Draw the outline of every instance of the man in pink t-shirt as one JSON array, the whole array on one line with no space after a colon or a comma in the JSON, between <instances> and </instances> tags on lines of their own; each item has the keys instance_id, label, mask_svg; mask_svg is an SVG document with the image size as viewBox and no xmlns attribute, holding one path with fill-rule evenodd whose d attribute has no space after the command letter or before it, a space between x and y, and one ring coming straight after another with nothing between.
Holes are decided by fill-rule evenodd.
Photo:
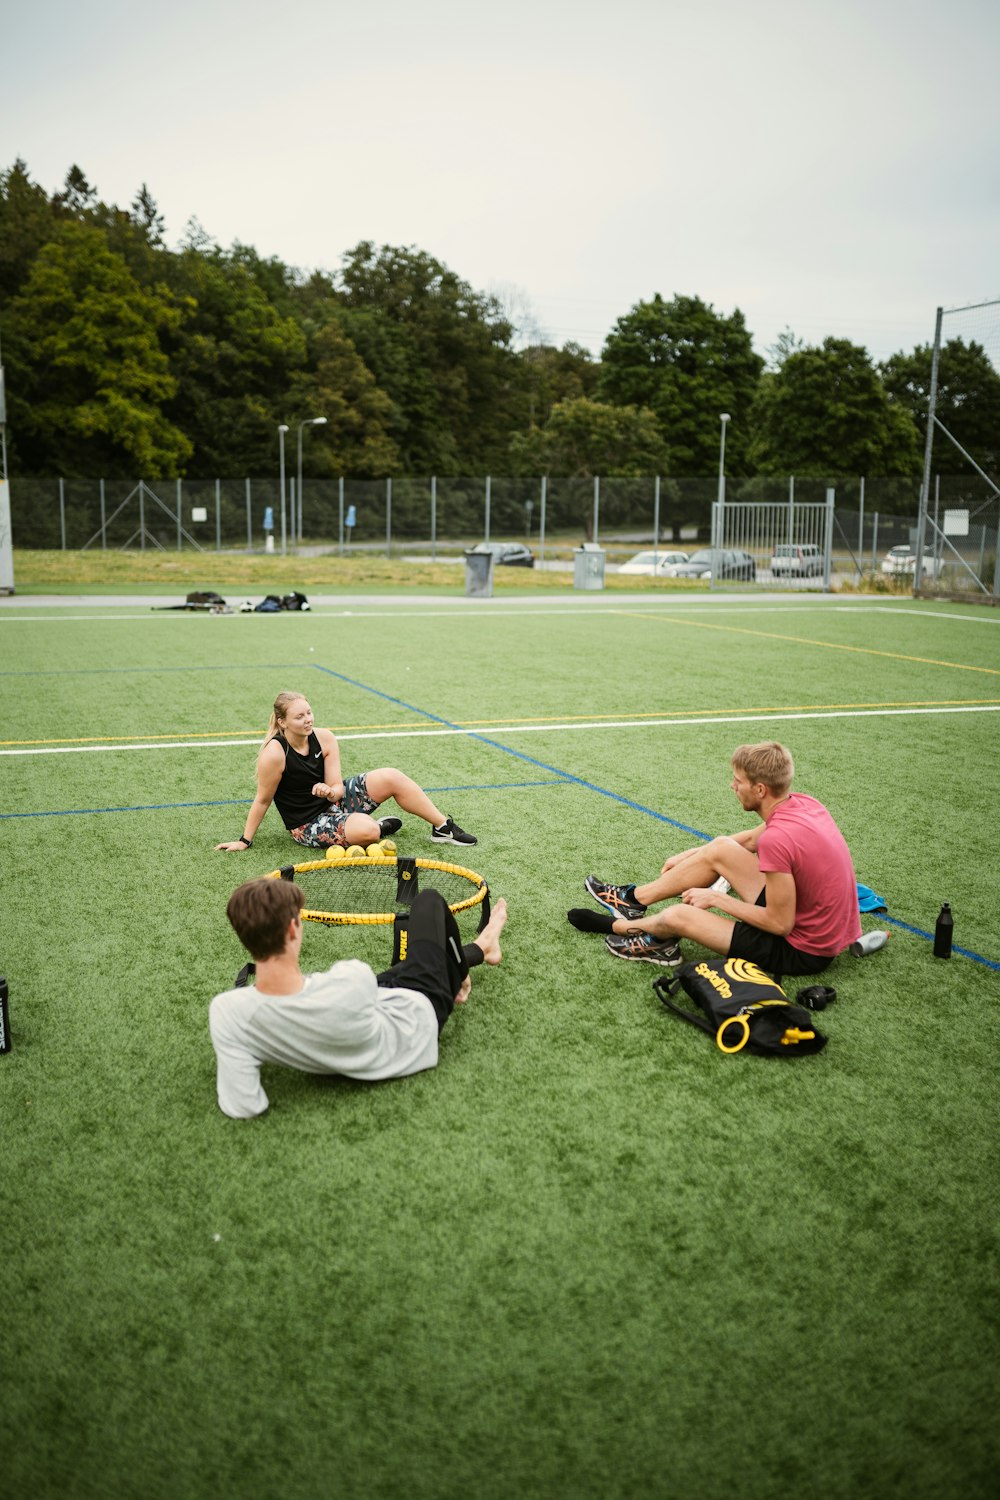
<instances>
[{"instance_id":1,"label":"man in pink t-shirt","mask_svg":"<svg viewBox=\"0 0 1000 1500\"><path fill-rule=\"evenodd\" d=\"M856 879L848 847L830 812L816 799L790 790L795 768L789 750L776 742L739 746L732 756L732 788L745 811L758 814L762 826L715 839L667 859L658 878L644 885L616 886L589 875L584 886L606 912L575 909L567 917L579 930L604 932L608 949L616 957L673 966L683 962L679 939L687 937L720 954L747 959L773 975L819 974L837 954L861 936ZM649 916L648 906L678 896L681 901Z\"/></svg>"}]
</instances>

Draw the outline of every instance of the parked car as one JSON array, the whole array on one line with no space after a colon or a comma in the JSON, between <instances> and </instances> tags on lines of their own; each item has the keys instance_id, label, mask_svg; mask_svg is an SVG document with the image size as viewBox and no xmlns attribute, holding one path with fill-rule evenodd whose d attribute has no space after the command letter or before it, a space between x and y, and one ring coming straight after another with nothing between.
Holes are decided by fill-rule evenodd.
<instances>
[{"instance_id":1,"label":"parked car","mask_svg":"<svg viewBox=\"0 0 1000 1500\"><path fill-rule=\"evenodd\" d=\"M535 558L530 548L523 544L493 541L482 541L470 550L477 553L492 552L495 565L503 565L529 567L535 567Z\"/></svg>"},{"instance_id":2,"label":"parked car","mask_svg":"<svg viewBox=\"0 0 1000 1500\"><path fill-rule=\"evenodd\" d=\"M881 572L887 576L911 575L915 574L916 554L913 548L907 544L900 544L890 548L881 565ZM922 569L925 575L932 574L934 565L932 558L925 553L923 558Z\"/></svg>"},{"instance_id":3,"label":"parked car","mask_svg":"<svg viewBox=\"0 0 1000 1500\"><path fill-rule=\"evenodd\" d=\"M824 570L824 557L820 548L813 544L781 544L775 546L770 562L770 570L773 577L792 576L802 577L822 574Z\"/></svg>"},{"instance_id":4,"label":"parked car","mask_svg":"<svg viewBox=\"0 0 1000 1500\"><path fill-rule=\"evenodd\" d=\"M656 549L639 552L619 567L618 573L628 575L650 575L664 577L673 576L673 571L676 566L687 562L689 553L682 551Z\"/></svg>"},{"instance_id":5,"label":"parked car","mask_svg":"<svg viewBox=\"0 0 1000 1500\"><path fill-rule=\"evenodd\" d=\"M692 578L710 578L714 572L717 577L724 579L740 579L751 581L756 580L756 565L752 556L747 552L735 549L700 549L693 554L686 563L677 565L673 576Z\"/></svg>"}]
</instances>

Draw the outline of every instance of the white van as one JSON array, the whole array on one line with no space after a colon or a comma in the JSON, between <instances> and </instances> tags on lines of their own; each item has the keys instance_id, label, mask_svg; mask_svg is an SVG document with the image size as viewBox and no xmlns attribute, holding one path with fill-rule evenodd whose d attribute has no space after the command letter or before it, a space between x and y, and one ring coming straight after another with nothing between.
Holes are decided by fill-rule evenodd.
<instances>
[{"instance_id":1,"label":"white van","mask_svg":"<svg viewBox=\"0 0 1000 1500\"><path fill-rule=\"evenodd\" d=\"M824 565L823 553L816 544L783 544L775 546L773 555L770 562L770 570L773 577L788 576L802 577L822 574Z\"/></svg>"}]
</instances>

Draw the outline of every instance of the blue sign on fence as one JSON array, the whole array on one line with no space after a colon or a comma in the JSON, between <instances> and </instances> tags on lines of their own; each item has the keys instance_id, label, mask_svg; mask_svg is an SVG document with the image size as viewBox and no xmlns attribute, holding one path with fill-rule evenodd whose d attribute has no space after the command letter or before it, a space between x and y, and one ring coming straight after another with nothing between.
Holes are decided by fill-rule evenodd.
<instances>
[{"instance_id":1,"label":"blue sign on fence","mask_svg":"<svg viewBox=\"0 0 1000 1500\"><path fill-rule=\"evenodd\" d=\"M349 529L353 529L356 525L356 506L352 504L348 508L345 520L345 526Z\"/></svg>"},{"instance_id":2,"label":"blue sign on fence","mask_svg":"<svg viewBox=\"0 0 1000 1500\"><path fill-rule=\"evenodd\" d=\"M267 506L264 511L263 524L263 530L270 533L274 528L274 522L273 509L271 506Z\"/></svg>"}]
</instances>

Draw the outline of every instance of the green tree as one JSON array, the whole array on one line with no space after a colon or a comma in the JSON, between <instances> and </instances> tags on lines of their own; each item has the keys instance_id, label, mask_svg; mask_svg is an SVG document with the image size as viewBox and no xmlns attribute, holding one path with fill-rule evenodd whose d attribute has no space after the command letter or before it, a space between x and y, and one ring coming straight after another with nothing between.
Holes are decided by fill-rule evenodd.
<instances>
[{"instance_id":1,"label":"green tree","mask_svg":"<svg viewBox=\"0 0 1000 1500\"><path fill-rule=\"evenodd\" d=\"M309 338L318 332L332 316L344 310L346 301L337 289L333 276L329 273L321 270L314 270L302 277L289 273L288 310L304 330ZM272 297L278 306L282 305L278 298Z\"/></svg>"},{"instance_id":2,"label":"green tree","mask_svg":"<svg viewBox=\"0 0 1000 1500\"><path fill-rule=\"evenodd\" d=\"M162 248L164 244L165 221L146 184L143 182L131 206L130 218L150 245Z\"/></svg>"},{"instance_id":3,"label":"green tree","mask_svg":"<svg viewBox=\"0 0 1000 1500\"><path fill-rule=\"evenodd\" d=\"M279 315L247 267L215 247L207 251L190 248L171 258L169 272L183 315L170 349L172 371L176 378L176 392L166 409L171 420L187 434L194 452L190 471L203 477L268 472L274 470L278 423L290 420L289 392L294 376L306 368L306 337L293 319Z\"/></svg>"},{"instance_id":4,"label":"green tree","mask_svg":"<svg viewBox=\"0 0 1000 1500\"><path fill-rule=\"evenodd\" d=\"M768 347L769 367L774 370L780 369L788 357L805 347L805 341L794 334L792 330L786 326L777 336L774 343Z\"/></svg>"},{"instance_id":5,"label":"green tree","mask_svg":"<svg viewBox=\"0 0 1000 1500\"><path fill-rule=\"evenodd\" d=\"M52 205L45 191L31 180L25 163L18 158L10 169L0 173L0 311L4 308L21 288L40 249L56 232L58 221Z\"/></svg>"},{"instance_id":6,"label":"green tree","mask_svg":"<svg viewBox=\"0 0 1000 1500\"><path fill-rule=\"evenodd\" d=\"M520 474L536 475L549 474L567 477L641 477L664 472L667 452L654 414L647 408L611 405L580 397L555 404L544 427L511 438L511 454L515 468Z\"/></svg>"},{"instance_id":7,"label":"green tree","mask_svg":"<svg viewBox=\"0 0 1000 1500\"><path fill-rule=\"evenodd\" d=\"M764 361L755 353L740 310L723 317L698 297L676 296L668 303L657 293L651 301L639 303L617 322L604 346L598 392L600 399L622 405L647 406L656 414L669 454L669 474L679 477L702 477L713 474L718 462L720 414L728 412L731 417L727 438L727 468L734 476L746 472L749 412L757 390Z\"/></svg>"},{"instance_id":8,"label":"green tree","mask_svg":"<svg viewBox=\"0 0 1000 1500\"><path fill-rule=\"evenodd\" d=\"M180 313L165 288L145 289L138 284L123 259L110 251L100 230L71 221L60 226L54 238L39 251L21 293L10 304L5 356L9 370L9 423L20 469L28 473L57 473L76 477L125 476L156 478L179 473L192 448L182 431L164 416L162 408L176 389L160 339L177 327Z\"/></svg>"},{"instance_id":9,"label":"green tree","mask_svg":"<svg viewBox=\"0 0 1000 1500\"><path fill-rule=\"evenodd\" d=\"M1000 375L991 363L982 345L953 338L941 347L936 398L936 415L940 422L985 471L995 477L1000 471ZM896 353L880 366L883 383L891 400L910 414L919 432L922 450L925 440L933 351L931 345L922 345L909 354ZM939 432L935 434L936 467L943 472L967 473L972 470L954 446Z\"/></svg>"},{"instance_id":10,"label":"green tree","mask_svg":"<svg viewBox=\"0 0 1000 1500\"><path fill-rule=\"evenodd\" d=\"M83 221L94 211L98 203L96 188L92 186L79 166L75 164L68 171L63 192L57 195L53 201L58 211L68 217Z\"/></svg>"},{"instance_id":11,"label":"green tree","mask_svg":"<svg viewBox=\"0 0 1000 1500\"><path fill-rule=\"evenodd\" d=\"M230 264L243 266L271 304L283 317L295 318L298 322L297 294L298 290L296 273L277 257L262 258L253 247L237 241L232 245L227 257Z\"/></svg>"},{"instance_id":12,"label":"green tree","mask_svg":"<svg viewBox=\"0 0 1000 1500\"><path fill-rule=\"evenodd\" d=\"M109 248L123 258L138 281L148 287L161 283L168 275L173 256L166 250L163 240L164 220L147 187L143 184L128 211L113 205L98 204L87 216L87 221L104 230Z\"/></svg>"},{"instance_id":13,"label":"green tree","mask_svg":"<svg viewBox=\"0 0 1000 1500\"><path fill-rule=\"evenodd\" d=\"M560 349L550 345L536 344L520 351L517 356L525 397L527 427L544 426L557 403L584 397L594 398L600 376L600 368L587 350L569 341Z\"/></svg>"},{"instance_id":14,"label":"green tree","mask_svg":"<svg viewBox=\"0 0 1000 1500\"><path fill-rule=\"evenodd\" d=\"M891 401L866 350L847 341L828 337L820 348L810 347L788 354L777 373L764 377L751 417L753 434L749 455L761 474L791 474L823 478L846 475L899 476L920 473L920 450L917 430L911 415L897 402Z\"/></svg>"},{"instance_id":15,"label":"green tree","mask_svg":"<svg viewBox=\"0 0 1000 1500\"><path fill-rule=\"evenodd\" d=\"M381 388L394 401L394 435L404 467L412 473L455 475L499 468L505 461L510 436L518 422L517 360L511 348L512 328L493 299L478 293L433 257L414 248L376 247L364 241L345 257L339 281L345 307L343 326Z\"/></svg>"},{"instance_id":16,"label":"green tree","mask_svg":"<svg viewBox=\"0 0 1000 1500\"><path fill-rule=\"evenodd\" d=\"M379 387L335 316L310 341L310 372L294 379L289 391L289 407L293 421L313 415L326 415L327 425L315 429L310 440L310 469L318 475L373 478L398 475L401 470L398 450L390 432L393 416L392 401Z\"/></svg>"}]
</instances>

